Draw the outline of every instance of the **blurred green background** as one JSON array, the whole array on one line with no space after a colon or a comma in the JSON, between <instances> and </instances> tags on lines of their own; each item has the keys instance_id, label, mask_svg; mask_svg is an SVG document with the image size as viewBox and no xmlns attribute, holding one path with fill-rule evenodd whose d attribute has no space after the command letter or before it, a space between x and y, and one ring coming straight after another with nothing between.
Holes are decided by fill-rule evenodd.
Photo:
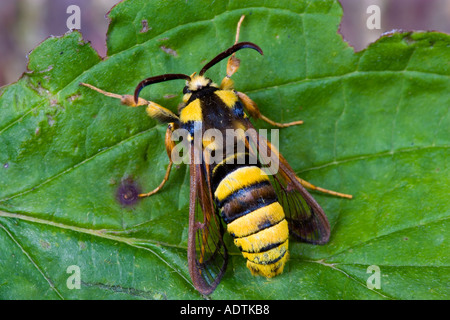
<instances>
[{"instance_id":1,"label":"blurred green background","mask_svg":"<svg viewBox=\"0 0 450 320\"><path fill-rule=\"evenodd\" d=\"M66 13L68 5L79 5L81 12L81 31L85 40L89 41L102 57L106 55L105 36L108 25L106 14L112 6L119 2L118 0L0 0L0 86L4 86L17 80L26 69L27 61L27 54L41 42L51 35L58 36L68 31L66 22L70 14ZM340 0L344 10L344 17L340 27L340 31L346 41L358 51L364 49L368 43L375 41L382 33L395 29L410 30L432 30L450 33L450 0ZM378 5L381 10L381 29L369 30L366 26L366 21L369 16L366 12L368 5Z\"/></svg>"}]
</instances>

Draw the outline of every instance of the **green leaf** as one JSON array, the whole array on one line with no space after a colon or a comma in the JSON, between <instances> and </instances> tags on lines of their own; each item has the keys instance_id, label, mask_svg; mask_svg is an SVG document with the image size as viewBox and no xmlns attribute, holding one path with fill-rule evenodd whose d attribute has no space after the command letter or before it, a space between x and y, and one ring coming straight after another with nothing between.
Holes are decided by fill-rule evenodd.
<instances>
[{"instance_id":1,"label":"green leaf","mask_svg":"<svg viewBox=\"0 0 450 320\"><path fill-rule=\"evenodd\" d=\"M202 299L191 283L186 258L188 226L189 170L183 165L173 170L169 181L159 193L132 206L122 206L116 196L122 184L133 184L143 191L152 190L163 178L168 162L164 146L165 127L150 119L142 108L126 108L117 101L78 85L84 82L117 94L131 94L139 81L151 75L198 72L207 61L234 43L236 25L241 15L246 14L240 40L256 42L265 51L262 57L249 50L238 52L242 68L233 76L237 88L255 100L264 114L277 121L305 120L302 126L280 130L281 151L301 177L321 187L352 194L355 199L349 200L311 192L327 213L332 229L330 243L321 247L290 241L290 259L282 275L269 280L251 276L243 258L227 234L226 239L232 254L226 274L211 298L219 299L449 299L450 160L450 35L433 32L409 32L386 35L363 51L356 53L336 33L343 13L338 1L236 1L207 3L202 1L176 2L142 1L122 1L108 14L111 21L107 36L108 57L102 60L78 32L47 39L31 53L27 72L15 83L2 89L0 101L0 299ZM144 89L143 96L175 111L181 99L182 82L173 81ZM73 274L66 271L72 265L80 267L81 289L69 289L67 282ZM379 266L380 288L368 289L368 266ZM225 61L209 70L207 75L219 83L225 74ZM257 121L258 128L270 128L267 124Z\"/></svg>"}]
</instances>

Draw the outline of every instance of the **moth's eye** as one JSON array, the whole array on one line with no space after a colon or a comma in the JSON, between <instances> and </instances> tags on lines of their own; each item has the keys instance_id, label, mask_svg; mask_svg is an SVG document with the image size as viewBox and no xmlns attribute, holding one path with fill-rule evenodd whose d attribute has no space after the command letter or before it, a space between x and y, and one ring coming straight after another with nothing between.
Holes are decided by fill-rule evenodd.
<instances>
[{"instance_id":1,"label":"moth's eye","mask_svg":"<svg viewBox=\"0 0 450 320\"><path fill-rule=\"evenodd\" d=\"M183 89L183 94L186 94L191 92L186 85Z\"/></svg>"}]
</instances>

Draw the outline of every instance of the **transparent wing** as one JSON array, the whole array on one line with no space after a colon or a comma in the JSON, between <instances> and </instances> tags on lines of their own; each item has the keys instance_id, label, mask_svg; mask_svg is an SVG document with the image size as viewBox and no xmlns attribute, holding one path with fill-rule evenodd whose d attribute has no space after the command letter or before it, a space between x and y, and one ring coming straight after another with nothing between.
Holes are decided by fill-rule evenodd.
<instances>
[{"instance_id":1,"label":"transparent wing","mask_svg":"<svg viewBox=\"0 0 450 320\"><path fill-rule=\"evenodd\" d=\"M252 125L249 120L244 120L245 126L251 130L247 130L248 134L249 149L256 153L262 165L268 172L271 176L271 182L278 196L278 200L282 206L285 212L286 219L289 225L290 233L301 241L316 244L323 244L328 242L330 234L330 228L328 220L321 207L300 183L295 173L288 163L270 143L263 137L258 134ZM274 166L274 161L278 162Z\"/></svg>"},{"instance_id":2,"label":"transparent wing","mask_svg":"<svg viewBox=\"0 0 450 320\"><path fill-rule=\"evenodd\" d=\"M223 241L224 228L216 211L204 166L193 161L194 148L191 148L190 181L190 193L189 227L188 250L188 257L189 271L194 285L199 292L203 294L208 295L212 293L219 283L225 271L228 258L227 250Z\"/></svg>"}]
</instances>

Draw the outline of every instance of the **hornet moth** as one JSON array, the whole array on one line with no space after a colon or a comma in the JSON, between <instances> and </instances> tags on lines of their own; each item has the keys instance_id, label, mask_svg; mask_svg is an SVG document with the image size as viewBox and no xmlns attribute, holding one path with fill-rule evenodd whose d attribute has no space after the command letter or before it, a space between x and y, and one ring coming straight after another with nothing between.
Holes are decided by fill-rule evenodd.
<instances>
[{"instance_id":1,"label":"hornet moth","mask_svg":"<svg viewBox=\"0 0 450 320\"><path fill-rule=\"evenodd\" d=\"M133 107L144 105L149 116L168 125L165 141L169 162L165 176L160 185L151 192L139 194L141 198L148 197L158 192L169 178L173 163L172 152L175 148L173 133L178 129L185 129L189 147L190 191L188 247L187 251L189 271L194 286L201 294L208 295L214 291L221 279L227 266L228 252L223 239L224 231L223 220L236 245L247 260L247 266L252 274L271 278L281 273L288 258L289 233L301 241L313 244L325 244L329 241L330 225L322 209L305 188L347 198L352 196L317 187L297 177L292 168L272 144L256 132L247 114L254 118L263 120L276 127L283 128L301 124L303 122L277 123L261 114L256 104L244 93L235 90L231 77L239 68L240 61L234 54L244 48L252 49L262 55L262 49L252 42L238 42L240 25L244 19L242 15L237 27L235 44L215 57L202 68L198 75L166 74L147 78L138 84L133 95L120 95L107 92L85 83L81 84L107 96L120 99L123 104ZM185 80L183 103L176 114L154 102L138 97L144 87L157 83L177 79ZM225 139L228 129L241 130L246 133L234 136L231 150L214 161L209 160L221 147L216 139L205 138L205 131L215 128ZM204 75L207 70L228 57L227 73L219 86ZM266 169L272 158L277 161L277 170ZM201 141L196 147L195 142L199 136ZM238 144L244 145L239 149Z\"/></svg>"}]
</instances>

